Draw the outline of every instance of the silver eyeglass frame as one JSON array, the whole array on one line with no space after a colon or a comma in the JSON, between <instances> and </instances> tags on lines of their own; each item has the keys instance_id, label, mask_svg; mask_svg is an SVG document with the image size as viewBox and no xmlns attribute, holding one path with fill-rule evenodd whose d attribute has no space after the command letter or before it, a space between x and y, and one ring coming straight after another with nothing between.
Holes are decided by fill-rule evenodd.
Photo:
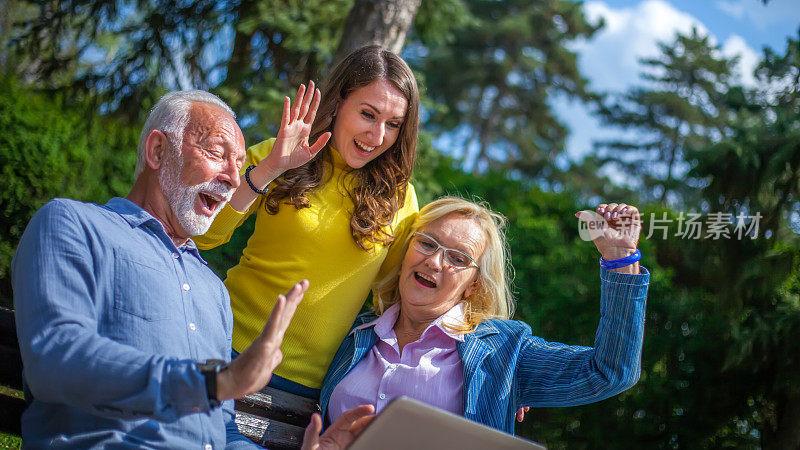
<instances>
[{"instance_id":1,"label":"silver eyeglass frame","mask_svg":"<svg viewBox=\"0 0 800 450\"><path fill-rule=\"evenodd\" d=\"M412 240L413 242L418 234L430 240L437 246L430 254L418 248L412 241L411 244L415 250L425 255L430 256L435 255L440 249L444 250L442 261L452 268L457 269L466 269L473 266L479 269L481 268L475 261L473 257L463 251L456 249L443 246L433 237L423 232L415 232L412 236ZM471 264L461 267L447 263L447 254L451 251L456 252L467 257L470 261Z\"/></svg>"}]
</instances>

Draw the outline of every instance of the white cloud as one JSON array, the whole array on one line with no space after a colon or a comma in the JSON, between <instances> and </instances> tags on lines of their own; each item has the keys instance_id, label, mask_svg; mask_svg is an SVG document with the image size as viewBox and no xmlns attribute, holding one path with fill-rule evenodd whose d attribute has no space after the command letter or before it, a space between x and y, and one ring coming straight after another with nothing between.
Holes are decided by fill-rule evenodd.
<instances>
[{"instance_id":1,"label":"white cloud","mask_svg":"<svg viewBox=\"0 0 800 450\"><path fill-rule=\"evenodd\" d=\"M584 11L589 21L595 23L604 18L606 26L597 33L593 39L577 43L574 48L579 52L581 70L590 78L592 88L599 90L621 90L637 82L640 70L639 58L656 56L658 52L657 42L670 42L677 32L690 33L693 27L703 34L708 34L707 26L694 17L661 0L646 0L632 7L615 9L600 1L589 1L584 4Z\"/></svg>"},{"instance_id":2,"label":"white cloud","mask_svg":"<svg viewBox=\"0 0 800 450\"><path fill-rule=\"evenodd\" d=\"M643 70L638 60L659 54L657 43L674 41L676 33L689 34L695 27L701 35L709 35L712 45L719 42L699 19L676 8L663 0L645 0L631 7L613 8L603 1L591 0L584 3L584 11L589 21L595 24L602 17L606 24L591 40L576 42L572 48L579 53L579 66L582 73L589 79L591 88L598 91L622 92L633 86L642 84L639 74ZM556 112L570 128L571 132L567 142L568 153L573 157L579 157L591 149L591 141L606 138L612 134L619 136L620 131L602 127L597 119L589 115L584 106L569 103L562 99L554 102ZM752 72L761 55L747 44L741 36L731 34L721 46L721 54L728 57L740 55L738 70L741 82L751 85L755 82ZM730 0L724 3L730 3L731 9L739 4L735 0ZM745 0L755 4L757 0ZM772 0L777 3L781 0Z\"/></svg>"},{"instance_id":3,"label":"white cloud","mask_svg":"<svg viewBox=\"0 0 800 450\"><path fill-rule=\"evenodd\" d=\"M760 61L761 55L748 45L742 37L737 35L731 35L726 40L721 47L721 54L728 58L738 56L739 58L736 69L739 79L744 85L752 87L756 86L756 80L753 73L756 66Z\"/></svg>"},{"instance_id":4,"label":"white cloud","mask_svg":"<svg viewBox=\"0 0 800 450\"><path fill-rule=\"evenodd\" d=\"M743 3L740 1L729 1L721 0L714 3L716 7L730 16L736 19L742 19L745 13Z\"/></svg>"},{"instance_id":5,"label":"white cloud","mask_svg":"<svg viewBox=\"0 0 800 450\"><path fill-rule=\"evenodd\" d=\"M771 0L766 4L758 0L717 0L714 5L720 10L737 20L746 20L753 23L761 30L765 30L772 24L791 22L796 24L800 19L800 3L796 0Z\"/></svg>"}]
</instances>

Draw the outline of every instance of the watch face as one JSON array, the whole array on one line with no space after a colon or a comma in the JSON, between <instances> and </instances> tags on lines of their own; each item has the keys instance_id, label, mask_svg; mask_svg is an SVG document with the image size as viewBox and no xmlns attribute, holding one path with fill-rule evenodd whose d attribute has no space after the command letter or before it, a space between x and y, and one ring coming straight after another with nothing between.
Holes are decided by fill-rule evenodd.
<instances>
[{"instance_id":1,"label":"watch face","mask_svg":"<svg viewBox=\"0 0 800 450\"><path fill-rule=\"evenodd\" d=\"M204 372L207 371L216 372L221 370L228 364L224 360L216 359L210 359L202 362L197 363L200 370Z\"/></svg>"},{"instance_id":2,"label":"watch face","mask_svg":"<svg viewBox=\"0 0 800 450\"><path fill-rule=\"evenodd\" d=\"M213 408L217 407L220 403L217 397L217 378L216 374L228 366L225 361L217 359L209 359L202 363L198 362L197 365L199 370L205 379L206 388L209 406Z\"/></svg>"}]
</instances>

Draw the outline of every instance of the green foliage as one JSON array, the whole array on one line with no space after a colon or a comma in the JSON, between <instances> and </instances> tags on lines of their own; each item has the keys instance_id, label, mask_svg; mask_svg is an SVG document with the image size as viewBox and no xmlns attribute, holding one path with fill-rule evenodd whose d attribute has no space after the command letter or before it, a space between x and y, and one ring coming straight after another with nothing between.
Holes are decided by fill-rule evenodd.
<instances>
[{"instance_id":1,"label":"green foliage","mask_svg":"<svg viewBox=\"0 0 800 450\"><path fill-rule=\"evenodd\" d=\"M606 100L602 111L608 124L642 132L648 138L599 143L597 156L565 172L553 166L567 133L546 104L554 93L593 102L566 42L591 37L597 28L586 22L579 3L558 0L520 1L447 0L421 3L405 54L421 81L425 109L414 181L421 205L445 193L483 198L509 218L508 235L516 274L517 317L531 324L536 334L550 340L591 346L597 322L599 289L596 250L578 237L574 211L595 206L584 202L588 197L641 203L646 213L677 215L663 203L704 211L763 216L759 238L691 241L674 236L641 242L645 265L652 273L640 383L626 393L590 406L532 410L517 432L555 448L796 448L800 419L800 364L795 343L800 332L800 90L800 39L790 38L784 54L767 49L757 72L758 88L744 88L731 81L732 60L723 58L708 38L692 33L661 45L661 56L643 61L646 84L622 97ZM0 303L10 300L8 269L15 245L34 210L56 195L101 202L130 189L138 131L148 107L166 88L186 85L213 90L235 106L250 142L275 134L282 98L309 78L319 80L336 48L352 0L182 2L93 0L0 3L1 66L24 75L34 87L0 77L0 165L5 183L0 195ZM236 232L229 244L204 253L220 277L237 262L254 226L252 218ZM595 176L605 167L638 179L633 185L617 186L612 179ZM444 135L457 150L446 156L434 150L432 139ZM132 128L96 113L98 107L138 125ZM73 97L45 95L38 87L73 93Z\"/></svg>"},{"instance_id":2,"label":"green foliage","mask_svg":"<svg viewBox=\"0 0 800 450\"><path fill-rule=\"evenodd\" d=\"M451 45L455 37L455 31L472 23L474 19L470 14L466 4L460 0L439 0L435 1L421 1L412 29L412 36L410 40L426 46Z\"/></svg>"},{"instance_id":3,"label":"green foliage","mask_svg":"<svg viewBox=\"0 0 800 450\"><path fill-rule=\"evenodd\" d=\"M255 0L174 2L136 0L123 4L110 0L48 2L20 1L21 6L39 5L38 14L27 14L19 20L10 40L21 63L12 69L29 74L42 86L95 100L105 109L125 116L133 123L142 123L146 104L153 104L164 86L213 90L233 106L249 136L258 138L275 135L283 97L309 79L320 79L339 43L352 0L260 1ZM461 157L472 166L505 165L532 176L551 177L555 155L562 151L567 130L550 111L548 102L552 95L562 94L584 100L595 98L586 90L586 82L578 72L575 54L566 48L569 40L590 37L597 28L586 23L580 4L561 0L535 2L519 1L450 0L420 3L406 56L429 86L428 97L438 103L429 122L437 132L451 132L460 137L468 127L474 133L460 144L478 143L477 153Z\"/></svg>"},{"instance_id":4,"label":"green foliage","mask_svg":"<svg viewBox=\"0 0 800 450\"><path fill-rule=\"evenodd\" d=\"M21 439L17 436L7 434L0 432L0 448L9 449L20 449L22 445Z\"/></svg>"},{"instance_id":5,"label":"green foliage","mask_svg":"<svg viewBox=\"0 0 800 450\"><path fill-rule=\"evenodd\" d=\"M760 88L749 90L739 87L730 90L725 98L727 109L733 112L726 138L715 145L704 149L696 149L689 154L699 162L691 174L709 181L705 192L708 198L717 200L720 209L736 214L742 211L759 211L764 217L765 228L778 231L782 222L788 218L795 234L800 231L800 115L800 31L797 38L787 40L786 54L777 56L770 48L766 50L764 59L756 71Z\"/></svg>"},{"instance_id":6,"label":"green foliage","mask_svg":"<svg viewBox=\"0 0 800 450\"><path fill-rule=\"evenodd\" d=\"M797 405L800 401L800 360L796 355L796 337L800 332L800 247L797 233L800 192L798 157L800 49L797 40L789 39L785 55L768 50L758 72L762 88L750 90L730 85L723 69L731 62L714 60L712 50L701 37L677 37L675 46L663 45L664 57L647 62L661 61L663 82L672 87L655 92L639 88L631 98L650 101L646 108L626 111L628 122L657 129L676 151L654 156L659 162L689 165L691 182L706 189L670 188L676 204L737 216L762 214L759 236L713 240L688 240L674 235L640 243L652 276L640 383L628 392L600 403L576 408L534 410L517 433L547 443L550 448L796 448L800 420ZM595 250L577 239L571 212L585 206L574 200L615 191L614 185L595 191L564 177L565 194L548 193L501 173L463 174L450 161L431 173L440 188L432 197L447 192L481 196L509 217L508 233L517 277L518 315L546 339L590 345L597 322ZM656 200L664 193L654 188L670 186L654 174L641 197ZM667 212L673 221L679 213L660 208L645 208L645 218ZM682 135L665 124L693 123ZM696 71L698 81L680 81L690 66ZM711 58L704 63L687 63L699 54ZM686 181L677 171L672 181ZM635 156L636 143L630 143L631 155ZM699 75L717 80L712 85ZM696 56L684 53L689 47Z\"/></svg>"},{"instance_id":7,"label":"green foliage","mask_svg":"<svg viewBox=\"0 0 800 450\"><path fill-rule=\"evenodd\" d=\"M712 447L755 448L758 444L759 414L755 397L764 370L751 370L754 356L749 354L740 365L731 366L726 350L736 344L731 332L729 291L746 288L751 279L723 290L730 277L716 272L719 241L691 241L674 236L663 239L642 240L640 247L644 255L643 264L652 274L648 303L641 380L634 388L616 397L595 404L571 408L541 408L532 410L523 424L517 426L517 434L545 443L552 449L635 448L679 448ZM447 193L485 200L509 219L507 231L516 278L517 318L531 324L535 334L552 341L592 346L599 315L599 279L595 246L579 239L574 211L596 206L582 203L570 192L560 193L544 192L530 183L512 180L493 172L474 176L458 171L453 161L438 166L432 174L440 183L440 190L423 194L432 198ZM781 287L797 303L797 278L796 274ZM756 350L774 352L777 341L758 342ZM675 220L676 214L663 209L645 209L644 217L666 213ZM778 262L764 264L764 271L772 271L785 280L785 272L776 269ZM787 354L783 363L770 358L770 363L787 365L796 359ZM788 338L788 326L783 326L779 335ZM755 245L749 239L741 245ZM784 368L782 376L792 378ZM795 322L784 315L784 322Z\"/></svg>"},{"instance_id":8,"label":"green foliage","mask_svg":"<svg viewBox=\"0 0 800 450\"><path fill-rule=\"evenodd\" d=\"M211 87L234 108L241 117L245 117L249 134L261 138L275 135L279 124L284 96L293 94L301 83L306 83L311 79L319 82L333 55L339 42L342 27L353 0L315 0L299 2L270 1L260 2L245 0L236 5L235 14L230 25L235 32L231 57L218 63L225 70L219 74L222 80L219 84L195 84L200 87Z\"/></svg>"},{"instance_id":9,"label":"green foliage","mask_svg":"<svg viewBox=\"0 0 800 450\"><path fill-rule=\"evenodd\" d=\"M763 239L726 242L720 250L721 257L714 265L720 298L726 301L726 316L730 330L725 336L727 352L723 371L743 371L753 382L746 392L750 393L750 421L760 434L763 448L797 448L800 444L800 363L796 355L796 337L800 331L797 282L800 271L800 217L800 95L798 91L800 72L800 31L798 37L788 39L785 53L781 56L768 49L756 73L760 85L754 89L732 89L727 98L729 108L735 113L729 125L730 131L722 141L702 151L694 150L698 163L692 174L709 180L704 192L713 209L733 216L761 214Z\"/></svg>"},{"instance_id":10,"label":"green foliage","mask_svg":"<svg viewBox=\"0 0 800 450\"><path fill-rule=\"evenodd\" d=\"M722 59L707 39L694 33L661 46L662 56L643 63L657 72L648 78L657 84L654 89L636 89L605 111L608 122L647 131L654 139L637 142L601 143L613 156L605 159L641 175L643 197L701 209L708 213L726 214L732 224L759 220L759 236L713 240L658 242L658 262L673 269L668 293L681 301L663 310L663 316L689 334L682 344L679 336L656 338L664 350L659 372L665 368L667 376L661 380L650 377L642 399L660 402L655 409L642 408L639 417L667 419L657 440L670 447L728 447L795 448L800 445L800 389L800 364L796 356L796 337L800 331L800 310L797 303L800 245L798 212L800 207L800 98L797 87L800 68L800 39L788 39L785 55L768 50L756 73L759 83L754 89L735 85L730 78L731 60ZM714 385L725 386L724 395L707 396ZM679 364L669 360L679 351Z\"/></svg>"},{"instance_id":11,"label":"green foliage","mask_svg":"<svg viewBox=\"0 0 800 450\"><path fill-rule=\"evenodd\" d=\"M726 135L727 110L723 102L735 60L722 58L718 47L711 44L710 37L701 35L694 29L690 35L678 34L672 42L659 44L661 54L657 57L641 61L645 71L641 77L649 83L644 87L633 89L619 99L607 100L600 111L606 123L638 132L635 138L596 142L597 157L592 158L602 165L612 165L638 178L638 190L642 199L696 205L702 184L699 180L685 177L687 170L696 164L688 157L687 150L693 148L702 149Z\"/></svg>"},{"instance_id":12,"label":"green foliage","mask_svg":"<svg viewBox=\"0 0 800 450\"><path fill-rule=\"evenodd\" d=\"M11 295L10 280L10 267L13 253L27 223L37 209L54 197L69 197L87 201L105 202L111 196L125 194L130 187L136 156L137 131L106 119L93 117L83 105L68 106L59 99L35 92L8 77L0 77L0 143L0 169L5 186L0 192L0 213L4 217L0 229L0 298L3 304L10 304Z\"/></svg>"},{"instance_id":13,"label":"green foliage","mask_svg":"<svg viewBox=\"0 0 800 450\"><path fill-rule=\"evenodd\" d=\"M578 73L576 55L565 46L570 40L590 37L598 28L588 24L578 3L555 0L533 2L512 0L502 1L464 0L470 15L466 25L453 30L453 39L443 46L431 46L420 66L426 81L429 98L444 106L432 112L429 125L438 132L447 132L459 151L454 154L472 169L483 170L490 167L516 169L528 176L549 179L555 169L553 162L564 146L567 130L551 112L548 103L554 95L561 94L583 100L595 98L587 91L585 79Z\"/></svg>"}]
</instances>

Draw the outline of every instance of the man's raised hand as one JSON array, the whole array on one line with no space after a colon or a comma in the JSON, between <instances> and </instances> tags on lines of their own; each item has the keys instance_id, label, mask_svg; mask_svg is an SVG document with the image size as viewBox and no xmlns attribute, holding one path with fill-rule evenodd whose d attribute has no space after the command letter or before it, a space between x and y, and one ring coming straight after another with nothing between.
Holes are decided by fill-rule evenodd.
<instances>
[{"instance_id":1,"label":"man's raised hand","mask_svg":"<svg viewBox=\"0 0 800 450\"><path fill-rule=\"evenodd\" d=\"M282 359L280 348L285 332L289 325L297 307L308 288L309 284L308 280L302 280L291 288L286 295L279 295L271 313L261 333L246 350L233 360L226 369L218 373L217 380L218 401L235 398L239 398L262 389L269 381L273 371L278 365Z\"/></svg>"}]
</instances>

